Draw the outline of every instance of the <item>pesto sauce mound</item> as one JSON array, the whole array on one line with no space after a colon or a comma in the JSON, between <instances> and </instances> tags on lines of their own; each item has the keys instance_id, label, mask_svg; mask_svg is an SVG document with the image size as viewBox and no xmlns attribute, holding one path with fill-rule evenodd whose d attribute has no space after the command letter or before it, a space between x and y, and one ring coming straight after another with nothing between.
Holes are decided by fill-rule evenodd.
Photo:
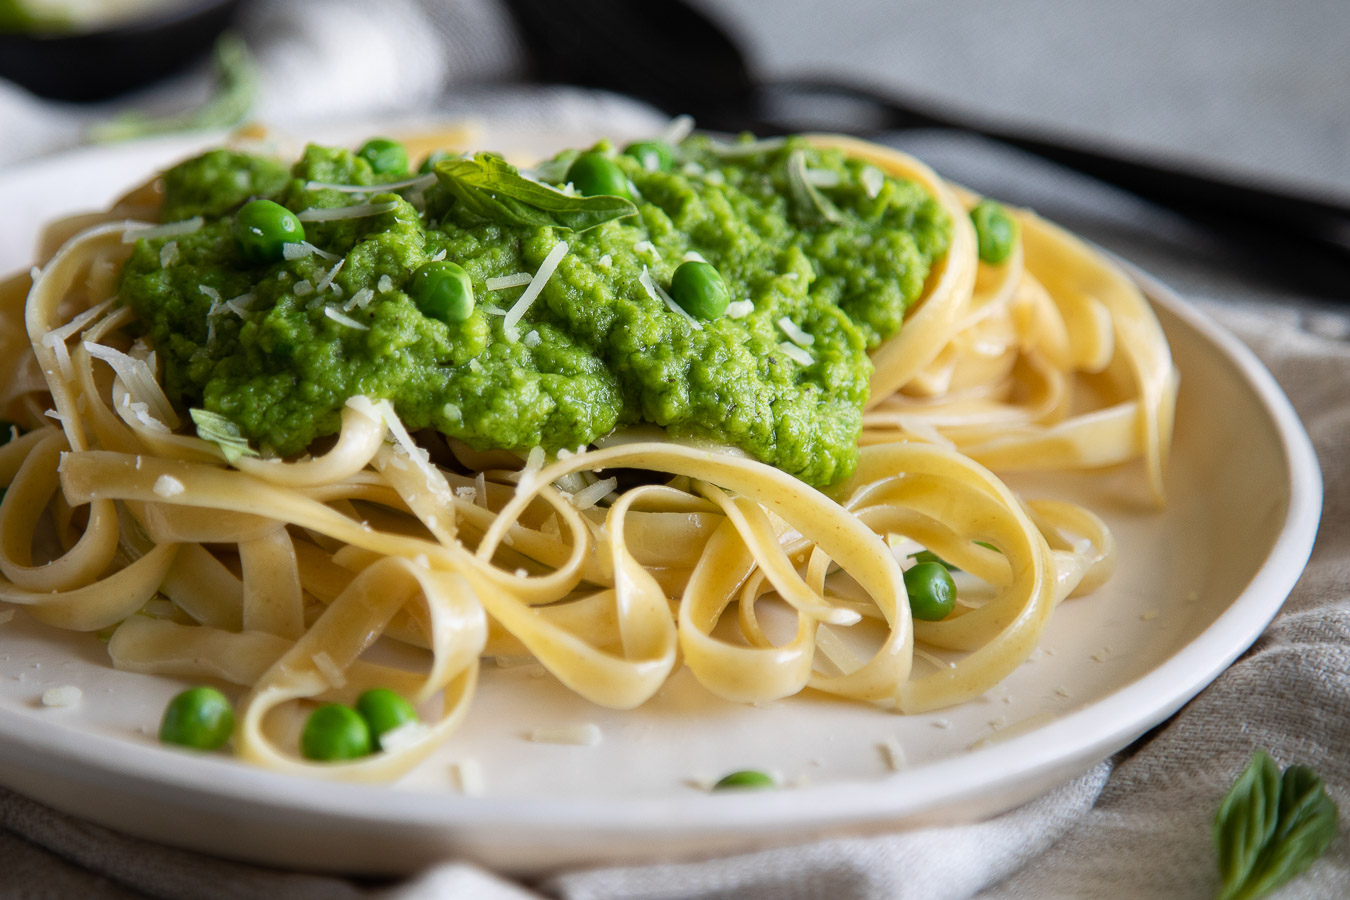
<instances>
[{"instance_id":1,"label":"pesto sauce mound","mask_svg":"<svg viewBox=\"0 0 1350 900\"><path fill-rule=\"evenodd\" d=\"M291 456L339 429L341 409L353 394L389 399L409 429L431 428L481 449L577 448L626 425L651 422L673 435L734 446L811 484L826 485L852 472L871 366L866 353L895 332L948 243L951 225L939 204L914 183L883 176L870 165L796 140L727 146L695 136L677 147L674 172L649 171L631 157L613 154L633 186L638 213L582 231L491 221L470 210L441 184L386 191L366 161L343 149L310 146L289 170L274 161L219 149L166 172L164 221L202 215L206 224L191 235L139 241L123 270L121 290L163 360L165 387L174 403L221 413L264 451ZM265 265L246 262L231 236L232 213L255 196L274 200L294 211L372 203L394 205L378 215L305 224L307 240L322 252ZM643 267L662 288L690 253L717 267L744 316L725 315L696 328L642 286ZM477 304L467 321L450 324L423 315L406 291L413 271L436 257L456 262L470 274ZM515 330L503 321L526 287L487 291L488 278L533 273L561 239L570 248ZM559 180L572 154L564 154L535 174ZM311 187L311 182L371 186L361 194ZM812 188L802 190L802 163Z\"/></svg>"}]
</instances>

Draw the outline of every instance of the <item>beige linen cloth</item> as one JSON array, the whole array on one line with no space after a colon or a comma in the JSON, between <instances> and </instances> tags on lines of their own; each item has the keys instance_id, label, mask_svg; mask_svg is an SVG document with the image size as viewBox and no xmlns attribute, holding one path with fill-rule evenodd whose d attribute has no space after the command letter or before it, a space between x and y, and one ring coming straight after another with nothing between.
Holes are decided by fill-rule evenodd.
<instances>
[{"instance_id":1,"label":"beige linen cloth","mask_svg":"<svg viewBox=\"0 0 1350 900\"><path fill-rule=\"evenodd\" d=\"M1143 203L1055 168L982 142L933 133L898 136L895 142L981 191L1030 205L1168 279L1253 349L1287 391L1313 439L1326 480L1323 519L1311 562L1278 617L1253 648L1176 716L1128 749L1028 805L985 823L824 842L698 862L561 872L539 883L520 885L466 863L450 861L399 884L373 883L260 869L142 842L66 816L0 789L0 896L122 898L386 898L390 900L559 897L571 900L808 900L877 900L881 898L1212 897L1218 885L1208 825L1221 796L1258 746L1268 748L1280 764L1305 763L1320 772L1343 811L1350 808L1350 306L1318 303L1284 290L1236 252ZM1282 897L1350 897L1350 844L1343 834L1311 870L1284 890Z\"/></svg>"}]
</instances>

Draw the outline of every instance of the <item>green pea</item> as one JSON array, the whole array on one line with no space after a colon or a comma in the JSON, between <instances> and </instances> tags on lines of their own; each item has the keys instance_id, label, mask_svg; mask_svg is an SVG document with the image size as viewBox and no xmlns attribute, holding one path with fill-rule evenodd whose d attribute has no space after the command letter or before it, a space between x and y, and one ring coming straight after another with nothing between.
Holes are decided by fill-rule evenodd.
<instances>
[{"instance_id":1,"label":"green pea","mask_svg":"<svg viewBox=\"0 0 1350 900\"><path fill-rule=\"evenodd\" d=\"M904 572L904 581L913 617L925 621L938 621L947 617L954 610L956 598L956 586L946 566L933 562L921 562Z\"/></svg>"},{"instance_id":2,"label":"green pea","mask_svg":"<svg viewBox=\"0 0 1350 900\"><path fill-rule=\"evenodd\" d=\"M367 161L375 173L384 175L403 174L408 171L409 161L407 151L401 143L385 138L373 138L365 143L357 153L357 156Z\"/></svg>"},{"instance_id":3,"label":"green pea","mask_svg":"<svg viewBox=\"0 0 1350 900\"><path fill-rule=\"evenodd\" d=\"M160 742L204 750L215 750L225 745L232 733L234 726L234 715L230 701L218 690L205 686L198 686L181 692L172 699L166 708L161 722L159 734Z\"/></svg>"},{"instance_id":4,"label":"green pea","mask_svg":"<svg viewBox=\"0 0 1350 900\"><path fill-rule=\"evenodd\" d=\"M275 262L283 258L285 244L305 241L305 232L303 224L288 208L269 200L258 199L246 203L236 215L232 230L233 236L243 256L249 261L255 263Z\"/></svg>"},{"instance_id":5,"label":"green pea","mask_svg":"<svg viewBox=\"0 0 1350 900\"><path fill-rule=\"evenodd\" d=\"M642 141L629 144L624 149L624 154L637 159L647 171L669 172L673 169L674 161L673 153L669 145L661 141Z\"/></svg>"},{"instance_id":6,"label":"green pea","mask_svg":"<svg viewBox=\"0 0 1350 900\"><path fill-rule=\"evenodd\" d=\"M725 313L730 301L730 292L721 275L715 267L705 262L691 260L683 263L676 269L671 281L671 294L676 303L693 317L704 320L710 320L720 317Z\"/></svg>"},{"instance_id":7,"label":"green pea","mask_svg":"<svg viewBox=\"0 0 1350 900\"><path fill-rule=\"evenodd\" d=\"M913 559L918 563L936 563L950 570L956 567L929 550L924 549L908 555L908 558Z\"/></svg>"},{"instance_id":8,"label":"green pea","mask_svg":"<svg viewBox=\"0 0 1350 900\"><path fill-rule=\"evenodd\" d=\"M583 196L610 195L631 198L628 186L627 178L618 164L600 152L588 152L579 155L567 170L565 181L571 183Z\"/></svg>"},{"instance_id":9,"label":"green pea","mask_svg":"<svg viewBox=\"0 0 1350 900\"><path fill-rule=\"evenodd\" d=\"M456 263L445 261L435 261L423 265L414 272L408 287L408 293L424 315L450 324L464 321L470 317L474 308L474 296L472 282L466 271Z\"/></svg>"},{"instance_id":10,"label":"green pea","mask_svg":"<svg viewBox=\"0 0 1350 900\"><path fill-rule=\"evenodd\" d=\"M970 216L977 232L979 258L986 263L999 264L1005 261L1011 253L1016 242L1017 224L1002 205L994 201L984 200L971 210Z\"/></svg>"},{"instance_id":11,"label":"green pea","mask_svg":"<svg viewBox=\"0 0 1350 900\"><path fill-rule=\"evenodd\" d=\"M436 150L431 153L423 160L418 169L418 174L428 174L432 172L436 164L443 160L452 158L453 154L440 150Z\"/></svg>"},{"instance_id":12,"label":"green pea","mask_svg":"<svg viewBox=\"0 0 1350 900\"><path fill-rule=\"evenodd\" d=\"M739 770L726 775L712 786L713 791L740 789L761 789L778 787L772 777L762 772L751 770Z\"/></svg>"},{"instance_id":13,"label":"green pea","mask_svg":"<svg viewBox=\"0 0 1350 900\"><path fill-rule=\"evenodd\" d=\"M301 750L304 758L321 761L332 761L358 758L372 753L372 737L365 719L352 708L339 704L327 704L314 709L306 722L301 737Z\"/></svg>"},{"instance_id":14,"label":"green pea","mask_svg":"<svg viewBox=\"0 0 1350 900\"><path fill-rule=\"evenodd\" d=\"M405 724L418 721L417 712L410 702L395 692L385 688L376 688L365 692L357 699L356 710L366 722L377 747L382 735Z\"/></svg>"}]
</instances>

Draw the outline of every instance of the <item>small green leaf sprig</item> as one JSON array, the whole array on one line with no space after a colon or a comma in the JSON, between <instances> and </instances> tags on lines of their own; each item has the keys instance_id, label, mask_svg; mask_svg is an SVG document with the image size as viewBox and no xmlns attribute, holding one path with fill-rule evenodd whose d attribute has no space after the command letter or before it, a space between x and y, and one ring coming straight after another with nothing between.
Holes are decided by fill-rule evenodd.
<instances>
[{"instance_id":1,"label":"small green leaf sprig","mask_svg":"<svg viewBox=\"0 0 1350 900\"><path fill-rule=\"evenodd\" d=\"M1221 802L1212 825L1222 884L1218 900L1252 900L1266 895L1308 868L1338 834L1338 807L1325 791L1323 780L1307 766L1294 765L1281 772L1268 753L1260 749Z\"/></svg>"},{"instance_id":2,"label":"small green leaf sprig","mask_svg":"<svg viewBox=\"0 0 1350 900\"><path fill-rule=\"evenodd\" d=\"M613 195L573 196L525 177L501 157L491 153L476 153L472 159L446 159L437 163L433 169L441 185L470 213L489 222L508 225L547 226L581 232L612 220L638 214L637 206L629 199Z\"/></svg>"},{"instance_id":3,"label":"small green leaf sprig","mask_svg":"<svg viewBox=\"0 0 1350 900\"><path fill-rule=\"evenodd\" d=\"M190 415L197 427L197 433L200 438L218 446L230 464L234 464L242 457L259 457L259 453L250 447L235 423L223 416L203 409L194 408L189 411Z\"/></svg>"}]
</instances>

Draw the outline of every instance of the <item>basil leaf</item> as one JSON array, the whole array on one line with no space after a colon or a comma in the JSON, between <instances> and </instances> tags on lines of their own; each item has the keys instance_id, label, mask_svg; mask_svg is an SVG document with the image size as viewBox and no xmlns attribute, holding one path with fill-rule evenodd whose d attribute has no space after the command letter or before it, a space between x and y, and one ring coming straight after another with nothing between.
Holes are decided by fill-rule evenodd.
<instances>
[{"instance_id":1,"label":"basil leaf","mask_svg":"<svg viewBox=\"0 0 1350 900\"><path fill-rule=\"evenodd\" d=\"M567 195L556 189L525 178L498 155L478 152L473 159L445 159L434 167L439 181L468 212L487 221L499 224L543 227L547 226L581 232L615 219L635 215L638 209L629 199L607 195L584 197Z\"/></svg>"},{"instance_id":2,"label":"basil leaf","mask_svg":"<svg viewBox=\"0 0 1350 900\"><path fill-rule=\"evenodd\" d=\"M843 221L843 215L833 203L814 185L807 179L805 153L801 148L789 152L786 165L789 193L795 216L802 225L817 225L823 222L839 223Z\"/></svg>"},{"instance_id":3,"label":"basil leaf","mask_svg":"<svg viewBox=\"0 0 1350 900\"><path fill-rule=\"evenodd\" d=\"M230 464L234 464L242 457L258 457L260 454L249 446L247 441L241 434L236 424L223 416L206 410L193 408L189 410L191 418L197 426L197 433L200 438L218 446Z\"/></svg>"},{"instance_id":4,"label":"basil leaf","mask_svg":"<svg viewBox=\"0 0 1350 900\"><path fill-rule=\"evenodd\" d=\"M1279 810L1280 774L1278 767L1264 750L1259 750L1221 802L1213 824L1213 839L1218 851L1218 863L1223 885L1222 900L1233 900L1246 882L1261 852L1275 832Z\"/></svg>"},{"instance_id":5,"label":"basil leaf","mask_svg":"<svg viewBox=\"0 0 1350 900\"><path fill-rule=\"evenodd\" d=\"M1322 779L1305 766L1292 766L1282 774L1268 754L1260 749L1225 797L1214 819L1213 838L1217 849L1222 886L1219 900L1252 900L1265 895L1306 869L1327 847L1338 831L1338 808L1325 791Z\"/></svg>"},{"instance_id":6,"label":"basil leaf","mask_svg":"<svg viewBox=\"0 0 1350 900\"><path fill-rule=\"evenodd\" d=\"M1236 896L1244 899L1264 896L1307 869L1332 841L1338 830L1338 808L1325 791L1322 779L1306 766L1291 766L1282 776L1279 806L1279 820L1275 834L1254 865L1244 890Z\"/></svg>"}]
</instances>

